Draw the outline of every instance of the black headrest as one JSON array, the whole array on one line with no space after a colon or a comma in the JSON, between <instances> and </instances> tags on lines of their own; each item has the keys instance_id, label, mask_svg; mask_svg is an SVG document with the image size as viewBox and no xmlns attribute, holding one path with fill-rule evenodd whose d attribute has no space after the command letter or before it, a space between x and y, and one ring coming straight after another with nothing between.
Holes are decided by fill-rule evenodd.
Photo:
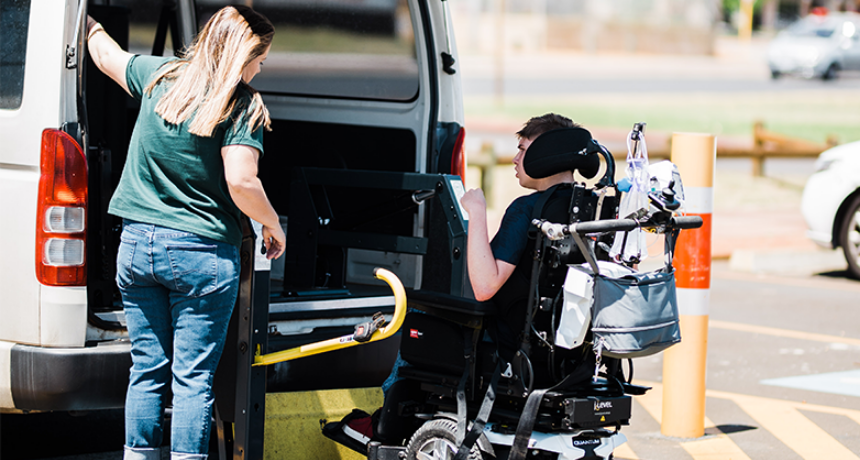
<instances>
[{"instance_id":1,"label":"black headrest","mask_svg":"<svg viewBox=\"0 0 860 460\"><path fill-rule=\"evenodd\" d=\"M523 161L523 167L527 175L536 179L544 178L560 172L578 170L581 175L589 179L595 177L599 171L600 161L599 156L596 152L598 146L593 140L590 132L582 128L563 128L546 132L537 137L528 148Z\"/></svg>"}]
</instances>

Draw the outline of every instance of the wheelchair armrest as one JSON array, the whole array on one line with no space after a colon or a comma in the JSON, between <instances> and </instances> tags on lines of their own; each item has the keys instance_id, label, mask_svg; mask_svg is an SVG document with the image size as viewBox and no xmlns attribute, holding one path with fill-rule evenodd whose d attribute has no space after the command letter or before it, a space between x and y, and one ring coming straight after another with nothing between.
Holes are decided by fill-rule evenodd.
<instances>
[{"instance_id":1,"label":"wheelchair armrest","mask_svg":"<svg viewBox=\"0 0 860 460\"><path fill-rule=\"evenodd\" d=\"M480 323L483 318L497 313L497 307L491 302L482 302L472 299L438 292L423 290L407 290L407 307L467 325Z\"/></svg>"}]
</instances>

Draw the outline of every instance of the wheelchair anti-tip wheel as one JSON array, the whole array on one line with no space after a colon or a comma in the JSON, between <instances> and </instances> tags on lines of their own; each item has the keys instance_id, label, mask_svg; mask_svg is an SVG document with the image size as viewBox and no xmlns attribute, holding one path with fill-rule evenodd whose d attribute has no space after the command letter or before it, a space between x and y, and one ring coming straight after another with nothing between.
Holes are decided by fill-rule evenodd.
<instances>
[{"instance_id":1,"label":"wheelchair anti-tip wheel","mask_svg":"<svg viewBox=\"0 0 860 460\"><path fill-rule=\"evenodd\" d=\"M406 451L408 460L453 460L459 448L456 441L457 423L448 419L435 419L427 422L420 427L409 440ZM495 458L492 454L492 448L483 433L471 449L468 460L485 460Z\"/></svg>"}]
</instances>

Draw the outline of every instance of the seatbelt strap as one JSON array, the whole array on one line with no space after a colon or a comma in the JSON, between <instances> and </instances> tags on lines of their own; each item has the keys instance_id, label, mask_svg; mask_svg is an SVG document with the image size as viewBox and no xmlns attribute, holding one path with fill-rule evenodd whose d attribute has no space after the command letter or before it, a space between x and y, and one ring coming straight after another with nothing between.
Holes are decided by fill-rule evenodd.
<instances>
[{"instance_id":1,"label":"seatbelt strap","mask_svg":"<svg viewBox=\"0 0 860 460\"><path fill-rule=\"evenodd\" d=\"M554 386L546 389L536 390L530 393L527 399L518 423L514 439L511 450L508 456L508 460L525 460L529 442L537 416L542 399L547 392L566 387L570 382L574 374L571 373Z\"/></svg>"},{"instance_id":2,"label":"seatbelt strap","mask_svg":"<svg viewBox=\"0 0 860 460\"><path fill-rule=\"evenodd\" d=\"M476 419L473 423L469 432L465 437L459 448L454 460L465 460L467 459L472 447L483 432L490 415L496 397L495 390L502 371L502 359L496 356L496 367Z\"/></svg>"},{"instance_id":3,"label":"seatbelt strap","mask_svg":"<svg viewBox=\"0 0 860 460\"><path fill-rule=\"evenodd\" d=\"M467 425L467 408L465 392L465 386L470 374L470 370L472 363L473 349L472 335L468 328L463 328L464 341L465 351L464 355L465 361L464 370L458 385L456 393L457 413L457 418L458 430L456 436L456 441L458 445L464 442Z\"/></svg>"},{"instance_id":4,"label":"seatbelt strap","mask_svg":"<svg viewBox=\"0 0 860 460\"><path fill-rule=\"evenodd\" d=\"M528 445L540 405L544 395L550 389L536 390L529 394L518 424L511 450L508 456L508 460L524 460L526 456Z\"/></svg>"}]
</instances>

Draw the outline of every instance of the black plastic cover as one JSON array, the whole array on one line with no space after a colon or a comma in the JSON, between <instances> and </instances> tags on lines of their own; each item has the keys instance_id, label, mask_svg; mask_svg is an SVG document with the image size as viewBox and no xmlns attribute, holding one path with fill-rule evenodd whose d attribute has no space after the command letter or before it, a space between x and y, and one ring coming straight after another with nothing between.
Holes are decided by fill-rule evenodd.
<instances>
[{"instance_id":1,"label":"black plastic cover","mask_svg":"<svg viewBox=\"0 0 860 460\"><path fill-rule=\"evenodd\" d=\"M597 145L593 140L590 132L582 128L564 128L546 132L537 137L529 147L523 161L523 166L527 175L536 179L544 178L560 172L578 170L581 175L589 179L595 177L599 171L600 163L599 156L596 152Z\"/></svg>"},{"instance_id":2,"label":"black plastic cover","mask_svg":"<svg viewBox=\"0 0 860 460\"><path fill-rule=\"evenodd\" d=\"M24 410L91 410L123 407L131 365L130 342L124 341L90 347L78 348L48 348L20 345L13 346L11 353L11 383L13 400L16 408Z\"/></svg>"}]
</instances>

